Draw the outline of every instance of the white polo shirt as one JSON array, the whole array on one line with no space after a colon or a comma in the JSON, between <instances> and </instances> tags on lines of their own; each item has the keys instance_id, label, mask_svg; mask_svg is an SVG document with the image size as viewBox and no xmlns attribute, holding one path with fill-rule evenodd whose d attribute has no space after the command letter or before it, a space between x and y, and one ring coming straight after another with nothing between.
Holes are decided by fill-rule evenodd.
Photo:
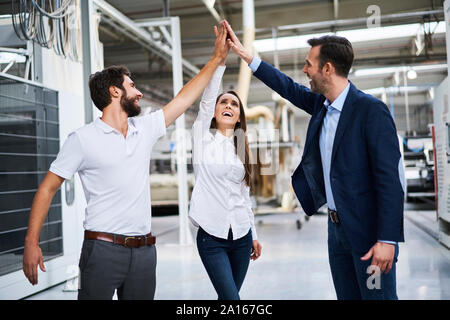
<instances>
[{"instance_id":1,"label":"white polo shirt","mask_svg":"<svg viewBox=\"0 0 450 320\"><path fill-rule=\"evenodd\" d=\"M151 215L149 170L152 147L159 138L166 134L165 118L162 109L150 114L128 119L128 130L126 139L121 133L98 118L94 121L71 133L68 137L55 160L51 165L49 171L65 179L69 179L78 171L82 183L87 203L85 214L84 226L86 230L112 233L132 236L149 234L151 227Z\"/></svg>"}]
</instances>

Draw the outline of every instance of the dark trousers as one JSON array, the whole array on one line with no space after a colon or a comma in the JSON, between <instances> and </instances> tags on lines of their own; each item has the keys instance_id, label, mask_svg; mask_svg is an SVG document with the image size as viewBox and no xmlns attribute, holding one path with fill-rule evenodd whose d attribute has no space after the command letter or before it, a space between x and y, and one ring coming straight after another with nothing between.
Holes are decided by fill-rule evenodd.
<instances>
[{"instance_id":1,"label":"dark trousers","mask_svg":"<svg viewBox=\"0 0 450 320\"><path fill-rule=\"evenodd\" d=\"M240 300L239 292L248 269L252 247L252 238L251 231L243 237L233 241L232 230L229 231L228 239L223 239L210 235L200 227L197 234L197 245L199 254L211 281L218 295L218 300Z\"/></svg>"},{"instance_id":2,"label":"dark trousers","mask_svg":"<svg viewBox=\"0 0 450 320\"><path fill-rule=\"evenodd\" d=\"M358 300L365 299L388 300L397 300L396 285L396 265L398 254L398 244L395 245L395 251L394 262L392 268L388 274L380 273L371 275L367 272L373 257L366 261L359 259L365 254L358 254L352 251L350 245L341 224L335 224L328 218L328 245L329 261L333 280L338 300Z\"/></svg>"},{"instance_id":3,"label":"dark trousers","mask_svg":"<svg viewBox=\"0 0 450 320\"><path fill-rule=\"evenodd\" d=\"M111 300L117 288L118 300L153 300L154 298L156 281L155 277L156 273L156 249L154 245L150 246L143 246L139 248L127 248L121 245L111 243L99 240L84 240L79 264L80 270L80 285L78 295L78 300Z\"/></svg>"}]
</instances>

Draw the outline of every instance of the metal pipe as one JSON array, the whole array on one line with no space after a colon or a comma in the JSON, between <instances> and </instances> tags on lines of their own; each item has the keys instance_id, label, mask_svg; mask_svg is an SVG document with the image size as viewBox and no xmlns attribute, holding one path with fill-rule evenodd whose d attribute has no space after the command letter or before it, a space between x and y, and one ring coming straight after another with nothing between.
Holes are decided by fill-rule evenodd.
<instances>
[{"instance_id":1,"label":"metal pipe","mask_svg":"<svg viewBox=\"0 0 450 320\"><path fill-rule=\"evenodd\" d=\"M23 49L21 48L17 49L5 47L0 47L0 52L6 52L19 54L27 56L30 56L31 54L29 50L27 49Z\"/></svg>"},{"instance_id":2,"label":"metal pipe","mask_svg":"<svg viewBox=\"0 0 450 320\"><path fill-rule=\"evenodd\" d=\"M325 29L333 27L354 26L362 25L366 26L367 17L360 17L362 18L347 19L343 19L324 21L314 22L310 23L279 26L278 30L282 31L291 30L299 30L304 31L318 29ZM415 12L392 14L380 16L380 22L397 22L400 20L417 17L421 17L429 15L435 15L444 14L444 12L441 8L440 10L435 10ZM257 29L256 32L269 32L271 28Z\"/></svg>"},{"instance_id":3,"label":"metal pipe","mask_svg":"<svg viewBox=\"0 0 450 320\"><path fill-rule=\"evenodd\" d=\"M339 9L339 5L338 0L334 0L334 19L336 20L338 17Z\"/></svg>"},{"instance_id":4,"label":"metal pipe","mask_svg":"<svg viewBox=\"0 0 450 320\"><path fill-rule=\"evenodd\" d=\"M170 26L171 24L170 17L165 17L163 18L157 18L141 19L133 20L136 26L141 27L153 27L166 26Z\"/></svg>"},{"instance_id":5,"label":"metal pipe","mask_svg":"<svg viewBox=\"0 0 450 320\"><path fill-rule=\"evenodd\" d=\"M362 26L367 27L367 17L359 17L361 18L331 20L314 22L310 23L286 25L282 26L274 27L279 31L288 31L297 30L302 32L315 30L330 29L338 27L353 27ZM407 19L412 18L420 18L424 16L435 15L443 15L444 11L439 9L435 10L425 11L404 13L396 14L392 14L380 16L380 21L385 23L394 22L400 22ZM257 34L272 33L272 27L268 28L255 28L255 33ZM235 34L239 35L243 34L243 30L235 30Z\"/></svg>"},{"instance_id":6,"label":"metal pipe","mask_svg":"<svg viewBox=\"0 0 450 320\"><path fill-rule=\"evenodd\" d=\"M168 17L170 16L169 9L170 11L169 4L169 0L162 0L163 4L163 11L162 13L163 17Z\"/></svg>"},{"instance_id":7,"label":"metal pipe","mask_svg":"<svg viewBox=\"0 0 450 320\"><path fill-rule=\"evenodd\" d=\"M210 12L211 14L218 23L221 21L221 18L217 11L215 10L214 6L215 0L203 0L204 5L205 5Z\"/></svg>"},{"instance_id":8,"label":"metal pipe","mask_svg":"<svg viewBox=\"0 0 450 320\"><path fill-rule=\"evenodd\" d=\"M405 108L406 116L405 114L406 120L406 130L407 134L410 134L410 126L409 111L409 107L408 90L406 90L404 91L405 103ZM407 88L408 86L407 82L407 78L406 73L407 73L407 69L405 66L403 69L403 75L404 87Z\"/></svg>"},{"instance_id":9,"label":"metal pipe","mask_svg":"<svg viewBox=\"0 0 450 320\"><path fill-rule=\"evenodd\" d=\"M6 73L8 72L10 68L14 65L15 61L13 60L9 62L9 64L0 72Z\"/></svg>"},{"instance_id":10,"label":"metal pipe","mask_svg":"<svg viewBox=\"0 0 450 320\"><path fill-rule=\"evenodd\" d=\"M93 73L93 68L92 57L94 48L93 37L93 7L91 1L80 1L81 11L81 24L82 46L82 58L83 74L84 104L84 116L86 124L92 122L94 117L93 113L94 107L89 93L90 91L88 83L89 76Z\"/></svg>"},{"instance_id":11,"label":"metal pipe","mask_svg":"<svg viewBox=\"0 0 450 320\"><path fill-rule=\"evenodd\" d=\"M176 127L176 153L177 163L178 185L178 197L179 219L179 230L180 234L179 239L179 243L185 245L194 243L189 229L188 212L188 197L187 174L187 165L186 161L187 157L187 144L185 130L185 117L183 113L181 116L177 118L175 123ZM173 55L172 56L173 84L173 91L175 97L183 86L183 75L182 71L180 26L179 17L171 17L171 43Z\"/></svg>"},{"instance_id":12,"label":"metal pipe","mask_svg":"<svg viewBox=\"0 0 450 320\"><path fill-rule=\"evenodd\" d=\"M275 68L279 69L280 68L279 64L278 47L277 48L278 40L277 30L276 28L272 28L272 36L274 43L274 49L273 53L274 59L274 64Z\"/></svg>"},{"instance_id":13,"label":"metal pipe","mask_svg":"<svg viewBox=\"0 0 450 320\"><path fill-rule=\"evenodd\" d=\"M255 24L254 19L254 4L253 0L243 0L243 45L250 53L252 55L254 51L253 49L254 33ZM238 81L237 91L239 95L244 106L247 106L248 93L250 85L251 79L251 71L245 61L241 59Z\"/></svg>"},{"instance_id":14,"label":"metal pipe","mask_svg":"<svg viewBox=\"0 0 450 320\"><path fill-rule=\"evenodd\" d=\"M260 106L249 108L247 108L248 93L249 91L252 73L245 60L241 60L238 79L237 92L243 104L247 120L248 119L257 118L261 116L273 122L274 118L273 113L270 109L264 106ZM254 14L254 4L253 0L243 0L243 31L244 29L243 46L253 55L253 47L255 23Z\"/></svg>"}]
</instances>

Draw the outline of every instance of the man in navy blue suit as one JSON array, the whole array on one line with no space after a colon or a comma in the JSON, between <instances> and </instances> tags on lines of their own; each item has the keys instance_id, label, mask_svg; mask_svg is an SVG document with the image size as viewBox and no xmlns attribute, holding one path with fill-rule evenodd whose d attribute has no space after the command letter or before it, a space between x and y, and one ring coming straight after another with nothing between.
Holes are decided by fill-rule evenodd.
<instances>
[{"instance_id":1,"label":"man in navy blue suit","mask_svg":"<svg viewBox=\"0 0 450 320\"><path fill-rule=\"evenodd\" d=\"M398 253L398 242L403 242L403 204L404 198L403 169L395 124L387 106L377 99L358 90L347 78L354 58L352 45L347 39L332 35L308 40L311 46L303 71L310 80L311 90L297 83L275 68L249 53L242 45L227 22L229 44L234 52L247 62L256 77L293 104L311 115L302 160L292 176L293 188L306 214L312 215L326 203L328 207L328 252L333 281L338 299L397 299L396 286L396 265Z\"/></svg>"}]
</instances>

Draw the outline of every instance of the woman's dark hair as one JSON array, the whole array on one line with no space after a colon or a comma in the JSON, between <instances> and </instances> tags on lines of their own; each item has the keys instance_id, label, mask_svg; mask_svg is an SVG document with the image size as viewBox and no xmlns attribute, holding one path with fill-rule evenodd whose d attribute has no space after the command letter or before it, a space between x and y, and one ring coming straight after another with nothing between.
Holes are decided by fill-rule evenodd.
<instances>
[{"instance_id":1,"label":"woman's dark hair","mask_svg":"<svg viewBox=\"0 0 450 320\"><path fill-rule=\"evenodd\" d=\"M89 86L91 98L97 108L101 111L107 106L111 103L111 97L109 91L109 87L113 86L117 87L125 91L125 88L123 87L124 75L129 76L130 78L131 74L127 67L123 66L111 66L103 70L90 75L89 80Z\"/></svg>"},{"instance_id":2,"label":"woman's dark hair","mask_svg":"<svg viewBox=\"0 0 450 320\"><path fill-rule=\"evenodd\" d=\"M311 47L320 46L320 52L319 56L320 64L320 70L328 61L335 67L337 74L343 77L347 77L351 68L354 58L354 54L352 46L350 42L346 38L332 35L326 35L321 37L309 39L308 43Z\"/></svg>"},{"instance_id":3,"label":"woman's dark hair","mask_svg":"<svg viewBox=\"0 0 450 320\"><path fill-rule=\"evenodd\" d=\"M238 99L240 112L240 120L236 124L234 128L234 141L235 151L238 156L242 162L244 166L245 172L244 180L249 188L251 185L251 181L252 167L250 163L250 153L247 135L246 136L247 127L245 114L243 105L241 100L238 95L235 91L227 91L222 93L217 97L216 101L216 105L221 97L225 94L232 94ZM211 121L210 129L217 129L217 123L215 117ZM242 154L241 146L238 142L238 137L240 142L242 142L242 137L244 142L244 154Z\"/></svg>"}]
</instances>

